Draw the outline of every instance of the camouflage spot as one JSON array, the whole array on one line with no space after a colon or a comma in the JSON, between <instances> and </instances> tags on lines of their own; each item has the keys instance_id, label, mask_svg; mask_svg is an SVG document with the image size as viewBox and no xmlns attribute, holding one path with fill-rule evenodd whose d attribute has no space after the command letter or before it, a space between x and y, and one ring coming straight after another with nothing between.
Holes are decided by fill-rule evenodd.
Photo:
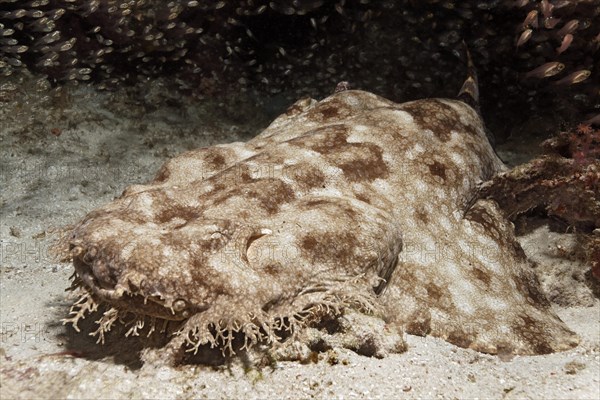
<instances>
[{"instance_id":1,"label":"camouflage spot","mask_svg":"<svg viewBox=\"0 0 600 400\"><path fill-rule=\"evenodd\" d=\"M166 166L168 165L163 165L160 169L155 177L153 182L156 183L160 183L164 182L170 177L171 173L170 169Z\"/></svg>"},{"instance_id":2,"label":"camouflage spot","mask_svg":"<svg viewBox=\"0 0 600 400\"><path fill-rule=\"evenodd\" d=\"M509 244L509 248L512 248L513 252L517 259L518 259L524 263L527 259L526 253L518 242L518 241L513 238L511 239Z\"/></svg>"},{"instance_id":3,"label":"camouflage spot","mask_svg":"<svg viewBox=\"0 0 600 400\"><path fill-rule=\"evenodd\" d=\"M482 226L485 232L489 234L491 237L497 241L500 240L501 236L496 225L498 223L495 217L489 214L489 213L483 206L475 205L467 212L466 219L467 219L478 224Z\"/></svg>"},{"instance_id":4,"label":"camouflage spot","mask_svg":"<svg viewBox=\"0 0 600 400\"><path fill-rule=\"evenodd\" d=\"M441 288L434 284L430 283L425 286L425 287L428 297L436 301L437 302L442 297L442 293Z\"/></svg>"},{"instance_id":5,"label":"camouflage spot","mask_svg":"<svg viewBox=\"0 0 600 400\"><path fill-rule=\"evenodd\" d=\"M352 143L353 153L357 156L350 161L344 162L338 165L342 170L346 178L353 182L357 182L366 180L371 181L380 178L386 178L389 174L389 169L382 156L383 151L380 147L370 143Z\"/></svg>"},{"instance_id":6,"label":"camouflage spot","mask_svg":"<svg viewBox=\"0 0 600 400\"><path fill-rule=\"evenodd\" d=\"M219 191L214 191L210 193L212 196L203 197L210 202L211 200L213 205L219 205L231 200L232 202L237 198L241 198L245 202L250 204L254 203L270 214L277 212L281 206L290 202L295 198L295 194L293 190L289 185L278 179L268 178L257 180L251 180L242 186L235 185L231 185Z\"/></svg>"},{"instance_id":7,"label":"camouflage spot","mask_svg":"<svg viewBox=\"0 0 600 400\"><path fill-rule=\"evenodd\" d=\"M301 244L301 248L308 251L313 251L317 245L317 241L314 237L310 236L307 236L302 239Z\"/></svg>"},{"instance_id":8,"label":"camouflage spot","mask_svg":"<svg viewBox=\"0 0 600 400\"><path fill-rule=\"evenodd\" d=\"M252 181L253 181L253 179L250 174L250 173L247 169L242 171L241 171L239 175L241 183L248 183Z\"/></svg>"},{"instance_id":9,"label":"camouflage spot","mask_svg":"<svg viewBox=\"0 0 600 400\"><path fill-rule=\"evenodd\" d=\"M198 257L191 258L191 263L190 274L194 282L210 283L210 289L211 297L216 298L225 293L229 293L228 281L219 276L219 273L206 267L206 257ZM182 296L182 293L178 294ZM210 299L208 299L209 303Z\"/></svg>"},{"instance_id":10,"label":"camouflage spot","mask_svg":"<svg viewBox=\"0 0 600 400\"><path fill-rule=\"evenodd\" d=\"M224 156L216 149L212 149L212 151L207 152L206 157L205 155L205 160L209 167L215 170L220 170L226 166L226 160Z\"/></svg>"},{"instance_id":11,"label":"camouflage spot","mask_svg":"<svg viewBox=\"0 0 600 400\"><path fill-rule=\"evenodd\" d=\"M433 161L433 163L429 164L428 165L430 172L432 175L440 177L442 180L446 180L446 167L441 163L437 161Z\"/></svg>"},{"instance_id":12,"label":"camouflage spot","mask_svg":"<svg viewBox=\"0 0 600 400\"><path fill-rule=\"evenodd\" d=\"M326 180L325 176L318 168L311 166L307 166L306 168L298 169L294 169L292 173L286 175L289 177L294 179L299 185L302 189L307 190L318 187L322 187Z\"/></svg>"},{"instance_id":13,"label":"camouflage spot","mask_svg":"<svg viewBox=\"0 0 600 400\"><path fill-rule=\"evenodd\" d=\"M351 221L355 221L357 218L357 211L350 203L344 202L338 202L332 199L320 198L313 198L301 204L301 207L306 210L313 210L318 208L320 212L338 219L345 217Z\"/></svg>"},{"instance_id":14,"label":"camouflage spot","mask_svg":"<svg viewBox=\"0 0 600 400\"><path fill-rule=\"evenodd\" d=\"M417 219L425 224L428 224L430 221L429 217L426 211L421 207L417 207L414 214Z\"/></svg>"},{"instance_id":15,"label":"camouflage spot","mask_svg":"<svg viewBox=\"0 0 600 400\"><path fill-rule=\"evenodd\" d=\"M515 322L511 328L515 333L522 340L537 354L548 354L554 352L548 341L547 333L544 328L543 324L523 312L515 320Z\"/></svg>"},{"instance_id":16,"label":"camouflage spot","mask_svg":"<svg viewBox=\"0 0 600 400\"><path fill-rule=\"evenodd\" d=\"M304 209L313 209L318 207L322 205L329 206L333 204L330 200L320 199L312 199L303 203L302 205Z\"/></svg>"},{"instance_id":17,"label":"camouflage spot","mask_svg":"<svg viewBox=\"0 0 600 400\"><path fill-rule=\"evenodd\" d=\"M446 340L450 343L459 346L459 347L468 348L471 343L473 342L473 338L469 337L466 333L461 331L456 330L451 332L450 333Z\"/></svg>"},{"instance_id":18,"label":"camouflage spot","mask_svg":"<svg viewBox=\"0 0 600 400\"><path fill-rule=\"evenodd\" d=\"M300 248L305 257L313 263L322 263L333 262L342 264L351 262L354 257L355 244L357 240L355 234L351 232L324 232L319 235L319 241L311 236L306 236L300 240Z\"/></svg>"},{"instance_id":19,"label":"camouflage spot","mask_svg":"<svg viewBox=\"0 0 600 400\"><path fill-rule=\"evenodd\" d=\"M424 336L428 335L431 331L431 316L429 311L425 310L418 310L409 317L409 322L406 326L406 332L413 335Z\"/></svg>"},{"instance_id":20,"label":"camouflage spot","mask_svg":"<svg viewBox=\"0 0 600 400\"><path fill-rule=\"evenodd\" d=\"M471 271L472 275L477 279L482 282L487 286L489 286L491 281L491 279L490 275L486 272L478 268L475 267L471 269Z\"/></svg>"},{"instance_id":21,"label":"camouflage spot","mask_svg":"<svg viewBox=\"0 0 600 400\"><path fill-rule=\"evenodd\" d=\"M312 140L305 138L294 139L289 141L290 144L295 144L295 142L302 146L322 154L332 153L336 151L341 147L347 144L348 128L344 125L338 125L328 126L317 131L312 132L313 137Z\"/></svg>"},{"instance_id":22,"label":"camouflage spot","mask_svg":"<svg viewBox=\"0 0 600 400\"><path fill-rule=\"evenodd\" d=\"M347 105L343 103L338 99L333 98L317 106L308 111L307 116L309 119L324 122L335 119L336 120L340 120L346 117L351 113Z\"/></svg>"},{"instance_id":23,"label":"camouflage spot","mask_svg":"<svg viewBox=\"0 0 600 400\"><path fill-rule=\"evenodd\" d=\"M422 129L429 129L443 142L450 140L450 133L452 130L465 131L472 135L478 134L475 129L469 125L465 125L460 121L459 114L450 106L436 99L430 99L425 101L417 101L402 105L401 109L410 113L417 125Z\"/></svg>"},{"instance_id":24,"label":"camouflage spot","mask_svg":"<svg viewBox=\"0 0 600 400\"><path fill-rule=\"evenodd\" d=\"M339 117L340 115L339 107L333 106L330 106L326 107L321 107L317 110L321 115L323 120L325 120Z\"/></svg>"},{"instance_id":25,"label":"camouflage spot","mask_svg":"<svg viewBox=\"0 0 600 400\"><path fill-rule=\"evenodd\" d=\"M291 187L280 180L276 179L266 179L262 181L266 184L259 185L256 189L249 189L245 195L250 200L254 199L258 201L263 208L270 214L277 212L282 205L286 204L295 199L295 194Z\"/></svg>"},{"instance_id":26,"label":"camouflage spot","mask_svg":"<svg viewBox=\"0 0 600 400\"><path fill-rule=\"evenodd\" d=\"M164 223L169 221L175 218L180 218L186 221L189 221L199 217L198 210L192 207L182 207L174 206L163 208L156 216L156 220L160 223Z\"/></svg>"},{"instance_id":27,"label":"camouflage spot","mask_svg":"<svg viewBox=\"0 0 600 400\"><path fill-rule=\"evenodd\" d=\"M211 193L223 191L226 187L226 185L222 183L215 183L210 191ZM200 198L203 199L203 196Z\"/></svg>"},{"instance_id":28,"label":"camouflage spot","mask_svg":"<svg viewBox=\"0 0 600 400\"><path fill-rule=\"evenodd\" d=\"M268 264L264 267L264 271L268 274L272 276L279 275L279 274L281 271L281 265L277 264Z\"/></svg>"},{"instance_id":29,"label":"camouflage spot","mask_svg":"<svg viewBox=\"0 0 600 400\"><path fill-rule=\"evenodd\" d=\"M367 195L362 193L354 192L354 195L356 199L365 203L370 204L371 204L371 200L370 199Z\"/></svg>"}]
</instances>

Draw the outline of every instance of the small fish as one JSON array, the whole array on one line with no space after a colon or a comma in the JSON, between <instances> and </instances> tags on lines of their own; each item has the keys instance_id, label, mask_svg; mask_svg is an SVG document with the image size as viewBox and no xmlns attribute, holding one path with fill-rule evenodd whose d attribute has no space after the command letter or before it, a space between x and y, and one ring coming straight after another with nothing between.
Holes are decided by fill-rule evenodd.
<instances>
[{"instance_id":1,"label":"small fish","mask_svg":"<svg viewBox=\"0 0 600 400\"><path fill-rule=\"evenodd\" d=\"M560 46L556 49L558 55L562 54L562 53L568 49L571 44L573 40L573 35L569 33L565 35Z\"/></svg>"},{"instance_id":2,"label":"small fish","mask_svg":"<svg viewBox=\"0 0 600 400\"><path fill-rule=\"evenodd\" d=\"M63 16L65 14L66 10L62 8L60 8L47 12L46 16L47 15L50 19L54 20L57 20Z\"/></svg>"},{"instance_id":3,"label":"small fish","mask_svg":"<svg viewBox=\"0 0 600 400\"><path fill-rule=\"evenodd\" d=\"M574 32L578 28L579 24L579 20L575 19L569 21L559 30L557 34L559 37L563 37L567 34Z\"/></svg>"},{"instance_id":4,"label":"small fish","mask_svg":"<svg viewBox=\"0 0 600 400\"><path fill-rule=\"evenodd\" d=\"M547 0L542 0L540 4L541 8L542 15L546 18L547 18L551 17L553 9L554 9L554 5Z\"/></svg>"},{"instance_id":5,"label":"small fish","mask_svg":"<svg viewBox=\"0 0 600 400\"><path fill-rule=\"evenodd\" d=\"M57 41L61 36L61 32L57 30L47 34L41 37L38 41L38 43L43 44L48 44Z\"/></svg>"},{"instance_id":6,"label":"small fish","mask_svg":"<svg viewBox=\"0 0 600 400\"><path fill-rule=\"evenodd\" d=\"M525 78L536 78L541 79L550 77L555 75L559 73L564 69L565 65L559 62L549 62L538 67L530 71L525 74Z\"/></svg>"},{"instance_id":7,"label":"small fish","mask_svg":"<svg viewBox=\"0 0 600 400\"><path fill-rule=\"evenodd\" d=\"M561 20L561 18L549 17L544 20L544 27L548 29L553 29Z\"/></svg>"},{"instance_id":8,"label":"small fish","mask_svg":"<svg viewBox=\"0 0 600 400\"><path fill-rule=\"evenodd\" d=\"M514 6L518 7L516 8L521 8L526 6L529 2L529 0L517 0L514 2Z\"/></svg>"},{"instance_id":9,"label":"small fish","mask_svg":"<svg viewBox=\"0 0 600 400\"><path fill-rule=\"evenodd\" d=\"M538 11L536 10L531 10L527 15L522 25L524 29L531 27L536 28L538 27Z\"/></svg>"},{"instance_id":10,"label":"small fish","mask_svg":"<svg viewBox=\"0 0 600 400\"><path fill-rule=\"evenodd\" d=\"M533 31L533 30L529 28L522 32L517 41L516 46L517 49L524 44L531 38Z\"/></svg>"},{"instance_id":11,"label":"small fish","mask_svg":"<svg viewBox=\"0 0 600 400\"><path fill-rule=\"evenodd\" d=\"M574 72L554 83L556 85L571 85L576 84L582 82L588 78L591 74L591 70L587 70L583 69L585 70L581 70Z\"/></svg>"},{"instance_id":12,"label":"small fish","mask_svg":"<svg viewBox=\"0 0 600 400\"><path fill-rule=\"evenodd\" d=\"M573 1L571 0L557 0L559 1L554 1L554 7L557 9L563 8L567 6L569 6L573 4Z\"/></svg>"},{"instance_id":13,"label":"small fish","mask_svg":"<svg viewBox=\"0 0 600 400\"><path fill-rule=\"evenodd\" d=\"M19 19L27 15L27 10L23 9L18 9L11 12L7 11L3 12L0 12L0 17L4 18L13 19Z\"/></svg>"}]
</instances>

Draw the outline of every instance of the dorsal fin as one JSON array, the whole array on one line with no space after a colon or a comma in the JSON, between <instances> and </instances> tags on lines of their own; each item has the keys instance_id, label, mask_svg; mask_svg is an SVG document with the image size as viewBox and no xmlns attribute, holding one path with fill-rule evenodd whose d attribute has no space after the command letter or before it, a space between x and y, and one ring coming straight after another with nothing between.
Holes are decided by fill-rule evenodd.
<instances>
[{"instance_id":1,"label":"dorsal fin","mask_svg":"<svg viewBox=\"0 0 600 400\"><path fill-rule=\"evenodd\" d=\"M466 44L463 39L463 45L467 62L467 77L464 82L458 94L458 99L462 101L471 106L479 113L480 110L479 105L479 92L477 75L475 67L472 60L471 55L468 48Z\"/></svg>"},{"instance_id":2,"label":"dorsal fin","mask_svg":"<svg viewBox=\"0 0 600 400\"><path fill-rule=\"evenodd\" d=\"M477 74L470 52L467 45L463 39L463 47L467 64L467 76L458 94L457 99L469 105L481 116L481 112L479 100L479 90ZM493 148L495 149L496 143L494 134L484 126L485 132L488 139Z\"/></svg>"}]
</instances>

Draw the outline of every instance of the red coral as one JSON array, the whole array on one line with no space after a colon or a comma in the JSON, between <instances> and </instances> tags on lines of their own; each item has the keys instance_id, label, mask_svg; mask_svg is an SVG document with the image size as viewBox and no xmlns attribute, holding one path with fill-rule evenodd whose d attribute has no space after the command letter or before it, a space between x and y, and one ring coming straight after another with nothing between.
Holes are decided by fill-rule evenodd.
<instances>
[{"instance_id":1,"label":"red coral","mask_svg":"<svg viewBox=\"0 0 600 400\"><path fill-rule=\"evenodd\" d=\"M579 124L576 129L577 131L578 132L585 135L591 134L593 131L593 129L590 124L585 124L581 123L583 124Z\"/></svg>"},{"instance_id":2,"label":"red coral","mask_svg":"<svg viewBox=\"0 0 600 400\"><path fill-rule=\"evenodd\" d=\"M576 129L569 132L567 132L571 156L574 160L576 166L584 165L588 165L597 159L600 159L600 130L595 130L588 124L579 124Z\"/></svg>"}]
</instances>

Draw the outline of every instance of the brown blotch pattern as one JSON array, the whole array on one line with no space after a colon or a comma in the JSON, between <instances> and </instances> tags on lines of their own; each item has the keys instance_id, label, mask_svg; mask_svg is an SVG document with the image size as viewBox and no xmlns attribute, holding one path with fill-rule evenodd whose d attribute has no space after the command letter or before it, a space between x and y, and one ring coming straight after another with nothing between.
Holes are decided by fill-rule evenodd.
<instances>
[{"instance_id":1,"label":"brown blotch pattern","mask_svg":"<svg viewBox=\"0 0 600 400\"><path fill-rule=\"evenodd\" d=\"M434 161L428 164L429 170L432 175L440 177L442 180L446 180L446 166L443 164L439 162L434 160Z\"/></svg>"},{"instance_id":2,"label":"brown blotch pattern","mask_svg":"<svg viewBox=\"0 0 600 400\"><path fill-rule=\"evenodd\" d=\"M354 196L356 199L368 204L371 204L371 200L368 195L358 192L354 191Z\"/></svg>"},{"instance_id":3,"label":"brown blotch pattern","mask_svg":"<svg viewBox=\"0 0 600 400\"><path fill-rule=\"evenodd\" d=\"M515 324L512 325L512 329L523 341L527 342L529 346L535 350L536 354L548 354L553 352L553 350L547 343L547 338L548 334L532 317L525 313L521 313L518 318L515 319Z\"/></svg>"},{"instance_id":4,"label":"brown blotch pattern","mask_svg":"<svg viewBox=\"0 0 600 400\"><path fill-rule=\"evenodd\" d=\"M350 144L351 152L357 156L350 161L342 162L339 166L348 180L354 182L367 181L371 181L379 178L384 180L389 174L389 169L382 156L383 151L380 147L370 143L355 144Z\"/></svg>"},{"instance_id":5,"label":"brown blotch pattern","mask_svg":"<svg viewBox=\"0 0 600 400\"><path fill-rule=\"evenodd\" d=\"M476 267L471 268L471 272L476 279L482 282L487 286L489 286L491 281L491 278L489 274L481 269Z\"/></svg>"},{"instance_id":6,"label":"brown blotch pattern","mask_svg":"<svg viewBox=\"0 0 600 400\"><path fill-rule=\"evenodd\" d=\"M318 209L324 216L331 217L335 217L341 221L343 217L351 221L357 221L359 216L355 208L347 202L335 202L330 198L324 197L322 198L311 198L301 203L300 207L301 209L312 210Z\"/></svg>"},{"instance_id":7,"label":"brown blotch pattern","mask_svg":"<svg viewBox=\"0 0 600 400\"><path fill-rule=\"evenodd\" d=\"M467 219L478 224L482 226L487 233L489 234L497 241L501 240L501 235L499 230L495 223L495 218L489 214L487 210L483 207L473 206L468 212L466 216Z\"/></svg>"},{"instance_id":8,"label":"brown blotch pattern","mask_svg":"<svg viewBox=\"0 0 600 400\"><path fill-rule=\"evenodd\" d=\"M261 184L245 189L241 195L250 201L254 200L258 202L268 213L272 214L278 211L281 206L290 202L296 197L295 193L291 187L287 184L278 179L266 179L261 180Z\"/></svg>"},{"instance_id":9,"label":"brown blotch pattern","mask_svg":"<svg viewBox=\"0 0 600 400\"><path fill-rule=\"evenodd\" d=\"M202 199L214 206L222 205L228 201L243 198L247 204L257 204L261 209L266 211L270 214L277 212L281 206L290 202L296 198L295 192L290 186L279 179L273 178L267 178L254 180L248 175L244 185L236 185L235 183L227 186L220 186L220 190L214 190Z\"/></svg>"},{"instance_id":10,"label":"brown blotch pattern","mask_svg":"<svg viewBox=\"0 0 600 400\"><path fill-rule=\"evenodd\" d=\"M429 283L425 285L426 292L427 290L427 295L436 302L438 302L442 296L442 292L441 288L436 285L432 283Z\"/></svg>"},{"instance_id":11,"label":"brown blotch pattern","mask_svg":"<svg viewBox=\"0 0 600 400\"><path fill-rule=\"evenodd\" d=\"M419 206L415 208L414 216L420 221L425 224L428 224L430 220L428 214L423 207Z\"/></svg>"},{"instance_id":12,"label":"brown blotch pattern","mask_svg":"<svg viewBox=\"0 0 600 400\"><path fill-rule=\"evenodd\" d=\"M401 109L410 113L417 125L422 129L429 129L443 142L450 140L450 134L451 130L460 130L469 132L472 135L477 135L477 131L472 126L461 123L458 113L450 106L436 99L427 100L427 103L420 101L409 103L402 105Z\"/></svg>"},{"instance_id":13,"label":"brown blotch pattern","mask_svg":"<svg viewBox=\"0 0 600 400\"><path fill-rule=\"evenodd\" d=\"M219 170L225 167L226 165L226 159L222 153L217 149L212 149L214 150L208 152L205 157L205 161L209 164L209 167L215 170Z\"/></svg>"},{"instance_id":14,"label":"brown blotch pattern","mask_svg":"<svg viewBox=\"0 0 600 400\"><path fill-rule=\"evenodd\" d=\"M284 172L286 176L293 179L303 190L310 190L310 189L323 187L326 181L326 177L324 173L318 168L311 165L307 165L302 168L296 168L293 166L289 167L287 171Z\"/></svg>"},{"instance_id":15,"label":"brown blotch pattern","mask_svg":"<svg viewBox=\"0 0 600 400\"><path fill-rule=\"evenodd\" d=\"M306 140L296 139L290 140L289 143L301 146L323 154L334 153L343 146L347 145L348 128L344 125L338 125L328 126L312 132L312 138L307 138Z\"/></svg>"},{"instance_id":16,"label":"brown blotch pattern","mask_svg":"<svg viewBox=\"0 0 600 400\"><path fill-rule=\"evenodd\" d=\"M192 207L177 205L167 206L161 209L160 213L157 213L156 218L157 222L162 223L167 222L175 218L182 219L188 221L198 218L199 214L198 210Z\"/></svg>"},{"instance_id":17,"label":"brown blotch pattern","mask_svg":"<svg viewBox=\"0 0 600 400\"><path fill-rule=\"evenodd\" d=\"M319 235L319 241L311 236L307 236L301 239L300 247L305 257L313 263L321 263L325 264L332 263L350 263L355 256L354 252L356 240L356 236L351 232L325 232Z\"/></svg>"},{"instance_id":18,"label":"brown blotch pattern","mask_svg":"<svg viewBox=\"0 0 600 400\"><path fill-rule=\"evenodd\" d=\"M168 169L166 165L163 165L159 170L154 179L154 182L159 183L165 182L170 176L171 174L170 170Z\"/></svg>"},{"instance_id":19,"label":"brown blotch pattern","mask_svg":"<svg viewBox=\"0 0 600 400\"><path fill-rule=\"evenodd\" d=\"M308 119L319 121L325 123L331 120L341 120L346 117L350 115L350 111L348 106L336 98L331 98L328 102L324 103L319 107L315 107L311 109L307 112Z\"/></svg>"},{"instance_id":20,"label":"brown blotch pattern","mask_svg":"<svg viewBox=\"0 0 600 400\"><path fill-rule=\"evenodd\" d=\"M280 274L282 268L280 264L276 264L270 263L271 264L267 264L264 268L264 271L268 274L272 276L276 276Z\"/></svg>"},{"instance_id":21,"label":"brown blotch pattern","mask_svg":"<svg viewBox=\"0 0 600 400\"><path fill-rule=\"evenodd\" d=\"M473 341L473 339L463 331L455 330L456 331L451 331L446 339L448 342L463 348L468 348L469 346Z\"/></svg>"},{"instance_id":22,"label":"brown blotch pattern","mask_svg":"<svg viewBox=\"0 0 600 400\"><path fill-rule=\"evenodd\" d=\"M415 335L421 336L425 336L429 334L432 330L431 319L431 315L429 311L425 310L419 310L414 313L408 318L408 322L406 326L406 332Z\"/></svg>"},{"instance_id":23,"label":"brown blotch pattern","mask_svg":"<svg viewBox=\"0 0 600 400\"><path fill-rule=\"evenodd\" d=\"M340 109L334 105L330 105L332 106L319 108L318 112L320 113L323 120L327 120L341 116L340 115Z\"/></svg>"}]
</instances>

